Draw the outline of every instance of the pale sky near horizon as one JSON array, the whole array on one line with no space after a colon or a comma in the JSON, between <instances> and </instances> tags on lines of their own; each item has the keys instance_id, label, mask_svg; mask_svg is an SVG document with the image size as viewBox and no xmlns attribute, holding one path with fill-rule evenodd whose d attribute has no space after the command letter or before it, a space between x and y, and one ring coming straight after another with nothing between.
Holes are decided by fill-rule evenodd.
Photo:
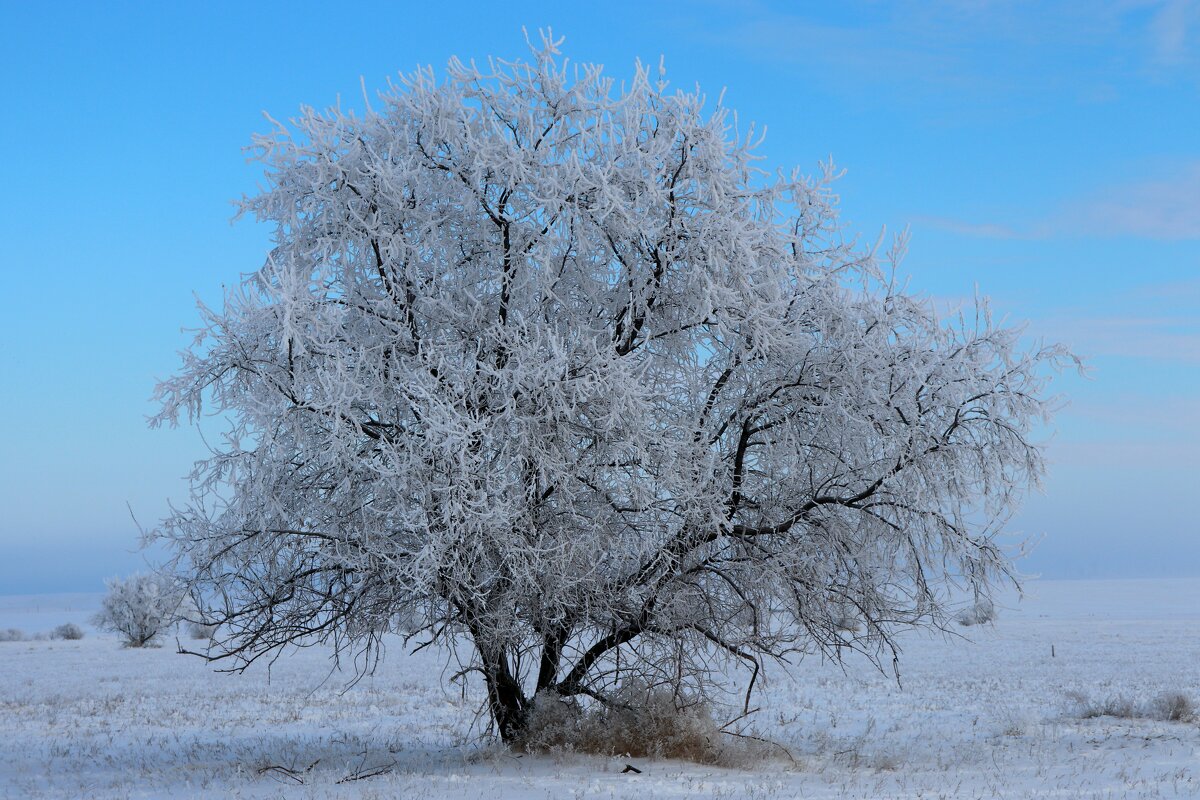
<instances>
[{"instance_id":1,"label":"pale sky near horizon","mask_svg":"<svg viewBox=\"0 0 1200 800\"><path fill-rule=\"evenodd\" d=\"M1005 318L1029 321L1028 337L1065 342L1089 360L1091 378L1064 375L1054 386L1069 401L1057 418L1044 492L1030 498L1012 529L1041 542L1018 567L1050 577L1200 575L1200 271L1200 0L1122 0L1103 2L703 2L377 4L261 3L22 3L0 0L4 174L0 227L4 237L0 367L0 594L97 590L103 578L139 568L136 519L149 527L187 492L182 476L205 448L195 430L151 431L145 423L155 379L171 373L196 321L195 296L210 302L263 260L270 231L247 220L230 225L231 201L253 191L261 171L242 151L269 114L285 119L302 105L361 105L360 78L372 94L398 73L431 63L440 72L448 58L524 57L523 28L553 27L571 60L603 63L617 79L631 74L634 58L665 62L673 84L721 93L742 119L767 125L766 166L812 170L828 156L847 172L838 186L846 225L873 242L882 226L912 234L905 268L912 288L950 303L980 291Z\"/></svg>"}]
</instances>

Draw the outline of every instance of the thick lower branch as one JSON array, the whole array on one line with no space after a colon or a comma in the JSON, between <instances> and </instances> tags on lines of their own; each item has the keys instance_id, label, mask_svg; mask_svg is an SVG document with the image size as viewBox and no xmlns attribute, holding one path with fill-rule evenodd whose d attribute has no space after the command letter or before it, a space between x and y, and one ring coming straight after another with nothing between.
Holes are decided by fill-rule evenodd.
<instances>
[{"instance_id":1,"label":"thick lower branch","mask_svg":"<svg viewBox=\"0 0 1200 800\"><path fill-rule=\"evenodd\" d=\"M634 639L644 631L644 620L640 619L637 622L607 635L593 644L583 655L567 675L554 688L557 693L566 696L584 693L583 681L591 668L610 651Z\"/></svg>"},{"instance_id":2,"label":"thick lower branch","mask_svg":"<svg viewBox=\"0 0 1200 800\"><path fill-rule=\"evenodd\" d=\"M558 626L544 636L535 692L540 692L554 686L560 666L563 648L570 637L570 630L563 626Z\"/></svg>"}]
</instances>

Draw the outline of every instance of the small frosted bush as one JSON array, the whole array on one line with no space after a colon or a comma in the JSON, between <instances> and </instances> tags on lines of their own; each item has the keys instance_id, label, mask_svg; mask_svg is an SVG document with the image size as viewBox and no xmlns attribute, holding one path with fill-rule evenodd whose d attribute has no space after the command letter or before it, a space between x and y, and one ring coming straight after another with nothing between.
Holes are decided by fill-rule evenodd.
<instances>
[{"instance_id":1,"label":"small frosted bush","mask_svg":"<svg viewBox=\"0 0 1200 800\"><path fill-rule=\"evenodd\" d=\"M16 628L7 628L9 629L0 630L0 642L18 642L25 641L27 638L26 634L21 630Z\"/></svg>"},{"instance_id":2,"label":"small frosted bush","mask_svg":"<svg viewBox=\"0 0 1200 800\"><path fill-rule=\"evenodd\" d=\"M954 618L957 623L963 626L971 626L989 623L994 621L996 617L995 607L991 600L982 597L973 605L958 612Z\"/></svg>"},{"instance_id":3,"label":"small frosted bush","mask_svg":"<svg viewBox=\"0 0 1200 800\"><path fill-rule=\"evenodd\" d=\"M190 639L197 640L212 640L216 632L218 626L195 621L188 621L186 625L186 632Z\"/></svg>"},{"instance_id":4,"label":"small frosted bush","mask_svg":"<svg viewBox=\"0 0 1200 800\"><path fill-rule=\"evenodd\" d=\"M136 574L124 579L112 579L107 582L109 592L103 601L101 610L92 620L97 627L122 634L128 647L142 647L154 645L159 635L176 622L183 597L182 589L173 578L155 574Z\"/></svg>"},{"instance_id":5,"label":"small frosted bush","mask_svg":"<svg viewBox=\"0 0 1200 800\"><path fill-rule=\"evenodd\" d=\"M50 638L62 640L80 640L84 638L84 631L80 626L73 623L66 623L55 628L50 634Z\"/></svg>"},{"instance_id":6,"label":"small frosted bush","mask_svg":"<svg viewBox=\"0 0 1200 800\"><path fill-rule=\"evenodd\" d=\"M177 616L182 628L183 633L192 640L211 641L215 635L219 626L206 619L203 613L191 597L185 597L182 602Z\"/></svg>"}]
</instances>

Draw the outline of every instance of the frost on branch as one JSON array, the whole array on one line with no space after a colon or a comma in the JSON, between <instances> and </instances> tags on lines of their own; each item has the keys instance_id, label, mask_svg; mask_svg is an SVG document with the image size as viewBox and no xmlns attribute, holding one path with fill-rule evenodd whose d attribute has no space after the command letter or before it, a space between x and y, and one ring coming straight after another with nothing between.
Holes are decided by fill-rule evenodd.
<instances>
[{"instance_id":1,"label":"frost on branch","mask_svg":"<svg viewBox=\"0 0 1200 800\"><path fill-rule=\"evenodd\" d=\"M677 698L710 696L716 660L730 658L756 677L761 663L819 650L836 658L847 648L890 659L892 636L907 625L945 625L944 590L949 582L982 596L1012 569L995 538L1020 497L1043 473L1029 430L1047 415L1046 369L1070 357L1061 347L1022 351L1016 330L995 325L986 308L943 322L928 302L897 289L873 256L842 236L831 193L832 167L815 179L757 168L754 132L738 131L733 115L640 66L618 87L595 66L568 66L548 39L529 62L450 63L445 78L425 69L405 77L363 115L309 110L256 141L268 183L242 210L275 226L275 244L263 264L215 309L202 308L203 329L177 375L159 386L161 424L214 412L231 421L225 443L194 468L192 501L165 520L157 535L170 541L207 623L221 625L214 653L243 665L285 644L327 641L373 664L382 634L400 629L422 643L467 642L501 736L517 735L537 691L604 702L627 680L671 687Z\"/></svg>"}]
</instances>

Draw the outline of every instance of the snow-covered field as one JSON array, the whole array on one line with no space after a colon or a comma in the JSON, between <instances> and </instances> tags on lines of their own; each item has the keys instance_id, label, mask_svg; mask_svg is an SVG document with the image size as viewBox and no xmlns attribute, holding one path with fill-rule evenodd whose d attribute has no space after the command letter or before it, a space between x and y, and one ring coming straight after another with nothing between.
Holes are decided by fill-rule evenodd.
<instances>
[{"instance_id":1,"label":"snow-covered field","mask_svg":"<svg viewBox=\"0 0 1200 800\"><path fill-rule=\"evenodd\" d=\"M476 699L446 685L449 672L436 654L404 655L397 640L377 674L347 689L345 674L331 674L327 652L308 649L241 676L216 674L197 658L176 655L172 644L158 650L130 650L89 628L83 641L0 642L0 797L597 798L1120 798L1200 798L1200 723L1085 715L1082 707L1124 697L1137 714L1166 692L1182 692L1200 704L1200 580L1036 582L1030 598L1002 609L995 627L963 629L972 642L914 635L903 640L902 689L890 678L854 664L845 672L814 657L797 666L791 679L775 672L752 723L758 733L786 746L793 755L730 769L676 762L572 755L517 756L480 740ZM66 621L85 623L99 595L0 597L0 627L45 632ZM621 773L627 762L644 772Z\"/></svg>"}]
</instances>

